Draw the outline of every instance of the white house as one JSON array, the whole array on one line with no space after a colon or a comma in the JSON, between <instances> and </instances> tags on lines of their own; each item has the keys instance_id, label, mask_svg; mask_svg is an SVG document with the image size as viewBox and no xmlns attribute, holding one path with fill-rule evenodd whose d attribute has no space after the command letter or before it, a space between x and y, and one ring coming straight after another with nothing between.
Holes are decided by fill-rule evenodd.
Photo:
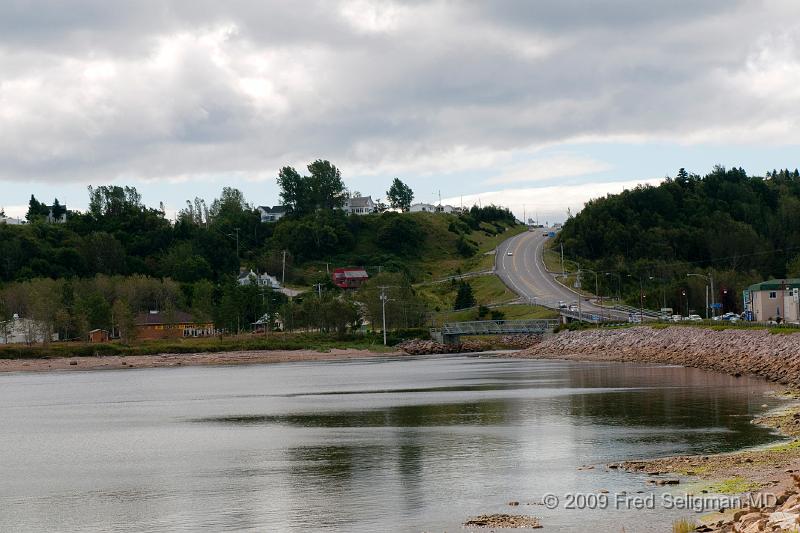
<instances>
[{"instance_id":1,"label":"white house","mask_svg":"<svg viewBox=\"0 0 800 533\"><path fill-rule=\"evenodd\" d=\"M436 206L432 204L421 203L411 204L409 211L412 212L432 212L430 213L436 212Z\"/></svg>"},{"instance_id":2,"label":"white house","mask_svg":"<svg viewBox=\"0 0 800 533\"><path fill-rule=\"evenodd\" d=\"M456 207L449 205L440 205L438 206L437 207L437 212L450 213L456 213L460 211L460 209Z\"/></svg>"},{"instance_id":3,"label":"white house","mask_svg":"<svg viewBox=\"0 0 800 533\"><path fill-rule=\"evenodd\" d=\"M365 215L373 213L376 205L370 196L352 197L346 199L343 209L349 214Z\"/></svg>"},{"instance_id":4,"label":"white house","mask_svg":"<svg viewBox=\"0 0 800 533\"><path fill-rule=\"evenodd\" d=\"M49 206L49 212L46 218L48 223L65 223L67 220L67 207L68 206L64 205L60 208L64 210L60 215L56 216L54 213L53 206Z\"/></svg>"},{"instance_id":5,"label":"white house","mask_svg":"<svg viewBox=\"0 0 800 533\"><path fill-rule=\"evenodd\" d=\"M0 322L0 344L18 344L22 343L27 344L43 343L45 339L49 329L45 323L29 319L21 318L15 314L11 320L4 322ZM59 337L58 333L50 333L50 337L51 341L58 341Z\"/></svg>"},{"instance_id":6,"label":"white house","mask_svg":"<svg viewBox=\"0 0 800 533\"><path fill-rule=\"evenodd\" d=\"M280 282L275 277L265 273L258 275L251 270L248 272L243 272L239 274L238 281L239 285L243 286L255 284L261 287L269 287L273 289L280 289L281 287Z\"/></svg>"},{"instance_id":7,"label":"white house","mask_svg":"<svg viewBox=\"0 0 800 533\"><path fill-rule=\"evenodd\" d=\"M267 206L258 206L258 210L261 218L261 223L270 222L274 222L278 220L283 217L286 213L286 207L279 205L271 207Z\"/></svg>"},{"instance_id":8,"label":"white house","mask_svg":"<svg viewBox=\"0 0 800 533\"><path fill-rule=\"evenodd\" d=\"M4 215L0 215L0 224L17 225L22 225L26 223L25 219L18 218L8 217Z\"/></svg>"}]
</instances>

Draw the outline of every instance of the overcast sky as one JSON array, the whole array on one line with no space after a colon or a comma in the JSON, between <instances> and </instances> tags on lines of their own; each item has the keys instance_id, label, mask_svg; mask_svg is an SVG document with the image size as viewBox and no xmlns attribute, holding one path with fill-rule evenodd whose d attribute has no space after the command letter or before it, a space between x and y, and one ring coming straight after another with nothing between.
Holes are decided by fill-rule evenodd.
<instances>
[{"instance_id":1,"label":"overcast sky","mask_svg":"<svg viewBox=\"0 0 800 533\"><path fill-rule=\"evenodd\" d=\"M329 159L341 169L349 189L381 197L394 176L410 183L420 201L494 202L550 220L562 220L568 207L575 211L587 199L672 175L681 167L703 174L715 164L744 167L750 173L763 174L767 169L798 166L800 99L800 3L795 0L605 0L409 1L357 0L215 1L3 0L0 4L0 203L8 214L24 214L31 193L48 202L57 197L71 208L86 208L88 184L134 184L151 206L163 201L171 213L196 195L211 200L225 185L241 188L253 205L278 203L276 172L283 165L301 166L317 158Z\"/></svg>"}]
</instances>

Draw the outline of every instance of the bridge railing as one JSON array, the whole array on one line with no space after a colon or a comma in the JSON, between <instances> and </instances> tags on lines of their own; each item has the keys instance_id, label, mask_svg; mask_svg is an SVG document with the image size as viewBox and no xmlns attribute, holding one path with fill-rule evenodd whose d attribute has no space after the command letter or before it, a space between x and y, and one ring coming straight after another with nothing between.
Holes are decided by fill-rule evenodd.
<instances>
[{"instance_id":1,"label":"bridge railing","mask_svg":"<svg viewBox=\"0 0 800 533\"><path fill-rule=\"evenodd\" d=\"M558 320L546 319L541 319L537 320L514 320L478 321L447 323L443 324L439 331L446 335L476 335L499 334L540 333L551 330L558 325Z\"/></svg>"}]
</instances>

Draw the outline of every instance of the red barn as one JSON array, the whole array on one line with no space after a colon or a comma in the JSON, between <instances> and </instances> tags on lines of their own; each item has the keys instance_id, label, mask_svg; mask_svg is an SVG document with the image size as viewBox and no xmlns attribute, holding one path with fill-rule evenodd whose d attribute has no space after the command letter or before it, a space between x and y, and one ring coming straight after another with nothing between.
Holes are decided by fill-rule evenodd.
<instances>
[{"instance_id":1,"label":"red barn","mask_svg":"<svg viewBox=\"0 0 800 533\"><path fill-rule=\"evenodd\" d=\"M333 271L332 278L334 284L343 289L354 289L360 287L369 277L366 271L362 268L338 268Z\"/></svg>"}]
</instances>

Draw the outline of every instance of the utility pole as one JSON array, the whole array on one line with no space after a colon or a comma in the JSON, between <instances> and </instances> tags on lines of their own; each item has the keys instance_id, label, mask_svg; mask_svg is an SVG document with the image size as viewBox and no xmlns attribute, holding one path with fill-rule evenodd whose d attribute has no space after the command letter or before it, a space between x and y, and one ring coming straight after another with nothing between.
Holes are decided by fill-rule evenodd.
<instances>
[{"instance_id":1,"label":"utility pole","mask_svg":"<svg viewBox=\"0 0 800 533\"><path fill-rule=\"evenodd\" d=\"M562 277L565 276L564 263L564 256L563 243L564 242L560 243L561 257Z\"/></svg>"},{"instance_id":2,"label":"utility pole","mask_svg":"<svg viewBox=\"0 0 800 533\"><path fill-rule=\"evenodd\" d=\"M389 287L385 286L379 286L381 293L380 298L382 305L382 321L383 343L385 347L387 344L386 320L385 305L388 298L385 293L385 290Z\"/></svg>"},{"instance_id":3,"label":"utility pole","mask_svg":"<svg viewBox=\"0 0 800 533\"><path fill-rule=\"evenodd\" d=\"M240 228L235 228L234 230L236 233L236 249L237 259L240 257L239 252L239 236Z\"/></svg>"},{"instance_id":4,"label":"utility pole","mask_svg":"<svg viewBox=\"0 0 800 533\"><path fill-rule=\"evenodd\" d=\"M578 300L578 304L579 322L582 322L582 311L581 302L582 298L580 293L580 289L581 285L580 278L581 270L578 264L576 279L575 286L578 290L577 294ZM562 264L562 270L563 268L563 262Z\"/></svg>"},{"instance_id":5,"label":"utility pole","mask_svg":"<svg viewBox=\"0 0 800 533\"><path fill-rule=\"evenodd\" d=\"M287 251L283 249L282 270L282 275L281 284L284 285L285 283L285 273L286 259L286 255Z\"/></svg>"},{"instance_id":6,"label":"utility pole","mask_svg":"<svg viewBox=\"0 0 800 533\"><path fill-rule=\"evenodd\" d=\"M712 314L712 318L716 316L715 297L715 291L713 275L711 271L709 271L709 277L711 289L711 302Z\"/></svg>"},{"instance_id":7,"label":"utility pole","mask_svg":"<svg viewBox=\"0 0 800 533\"><path fill-rule=\"evenodd\" d=\"M321 301L322 289L322 283L319 283L314 285L318 290L318 296Z\"/></svg>"}]
</instances>

